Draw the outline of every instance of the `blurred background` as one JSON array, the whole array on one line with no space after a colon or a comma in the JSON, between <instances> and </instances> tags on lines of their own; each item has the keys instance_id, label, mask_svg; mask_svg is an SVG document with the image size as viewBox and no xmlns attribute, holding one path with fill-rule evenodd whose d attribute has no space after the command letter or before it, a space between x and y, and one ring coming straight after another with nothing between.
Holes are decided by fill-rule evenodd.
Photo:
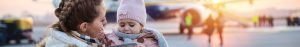
<instances>
[{"instance_id":1,"label":"blurred background","mask_svg":"<svg viewBox=\"0 0 300 47\"><path fill-rule=\"evenodd\" d=\"M300 47L300 18L299 20L300 14L300 0L145 0L146 6L146 10L148 15L147 22L147 27L155 28L160 31L165 37L170 47ZM48 27L52 24L59 20L54 16L54 11L57 7L61 0L0 0L0 47L34 47L35 43L39 42L41 39L49 34ZM206 28L205 24L208 19L222 19L222 25L224 25L223 35L224 45L219 45L219 34L214 31L212 37L212 43L207 42L208 38L206 35L202 34ZM109 33L117 27L116 23L116 12L118 7L121 0L105 0L105 7L107 8L106 17L109 23L105 28L105 33Z\"/></svg>"}]
</instances>

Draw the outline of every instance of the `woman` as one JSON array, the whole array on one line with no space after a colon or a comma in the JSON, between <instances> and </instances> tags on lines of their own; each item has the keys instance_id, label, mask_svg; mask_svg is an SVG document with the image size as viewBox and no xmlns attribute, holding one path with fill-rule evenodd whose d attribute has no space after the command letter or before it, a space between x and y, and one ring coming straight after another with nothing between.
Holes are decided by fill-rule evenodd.
<instances>
[{"instance_id":1,"label":"woman","mask_svg":"<svg viewBox=\"0 0 300 47\"><path fill-rule=\"evenodd\" d=\"M47 39L45 42L45 47L85 47L104 46L104 45L106 42L106 38L103 32L104 28L103 28L106 23L105 12L105 8L103 7L102 0L62 0L62 1L59 6L60 7L56 9L55 12L56 17L58 17L59 21L55 24L50 27L50 35L45 39Z\"/></svg>"}]
</instances>

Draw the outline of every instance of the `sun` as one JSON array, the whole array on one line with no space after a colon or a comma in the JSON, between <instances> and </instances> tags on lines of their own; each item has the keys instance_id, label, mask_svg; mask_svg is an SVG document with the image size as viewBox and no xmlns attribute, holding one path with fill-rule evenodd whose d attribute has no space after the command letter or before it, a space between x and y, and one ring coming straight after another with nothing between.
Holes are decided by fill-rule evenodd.
<instances>
[{"instance_id":1,"label":"sun","mask_svg":"<svg viewBox=\"0 0 300 47\"><path fill-rule=\"evenodd\" d=\"M220 0L212 0L212 3L220 3Z\"/></svg>"}]
</instances>

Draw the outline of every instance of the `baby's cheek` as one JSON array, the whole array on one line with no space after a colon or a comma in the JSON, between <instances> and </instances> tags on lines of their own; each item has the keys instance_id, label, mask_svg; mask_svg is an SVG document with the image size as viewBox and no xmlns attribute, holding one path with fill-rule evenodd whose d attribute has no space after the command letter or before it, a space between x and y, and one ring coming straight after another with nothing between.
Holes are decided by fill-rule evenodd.
<instances>
[{"instance_id":1,"label":"baby's cheek","mask_svg":"<svg viewBox=\"0 0 300 47\"><path fill-rule=\"evenodd\" d=\"M119 27L118 30L119 31L123 32L123 29Z\"/></svg>"},{"instance_id":2,"label":"baby's cheek","mask_svg":"<svg viewBox=\"0 0 300 47\"><path fill-rule=\"evenodd\" d=\"M136 33L140 33L141 31L141 29L134 29L134 31L132 32Z\"/></svg>"}]
</instances>

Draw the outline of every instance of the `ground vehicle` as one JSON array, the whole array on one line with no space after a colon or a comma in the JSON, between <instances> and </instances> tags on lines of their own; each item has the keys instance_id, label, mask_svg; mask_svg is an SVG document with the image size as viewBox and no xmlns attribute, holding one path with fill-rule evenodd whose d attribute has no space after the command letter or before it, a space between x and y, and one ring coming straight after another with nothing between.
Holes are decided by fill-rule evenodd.
<instances>
[{"instance_id":1,"label":"ground vehicle","mask_svg":"<svg viewBox=\"0 0 300 47\"><path fill-rule=\"evenodd\" d=\"M23 18L16 19L10 18L6 18L8 19L1 19L0 22L1 20L0 25L0 34L1 38L0 39L0 44L10 44L10 43L11 40L15 40L17 44L20 43L21 40L24 39L28 39L30 43L34 41L31 39L32 27L32 19L31 22L29 18L29 20L27 20Z\"/></svg>"}]
</instances>

